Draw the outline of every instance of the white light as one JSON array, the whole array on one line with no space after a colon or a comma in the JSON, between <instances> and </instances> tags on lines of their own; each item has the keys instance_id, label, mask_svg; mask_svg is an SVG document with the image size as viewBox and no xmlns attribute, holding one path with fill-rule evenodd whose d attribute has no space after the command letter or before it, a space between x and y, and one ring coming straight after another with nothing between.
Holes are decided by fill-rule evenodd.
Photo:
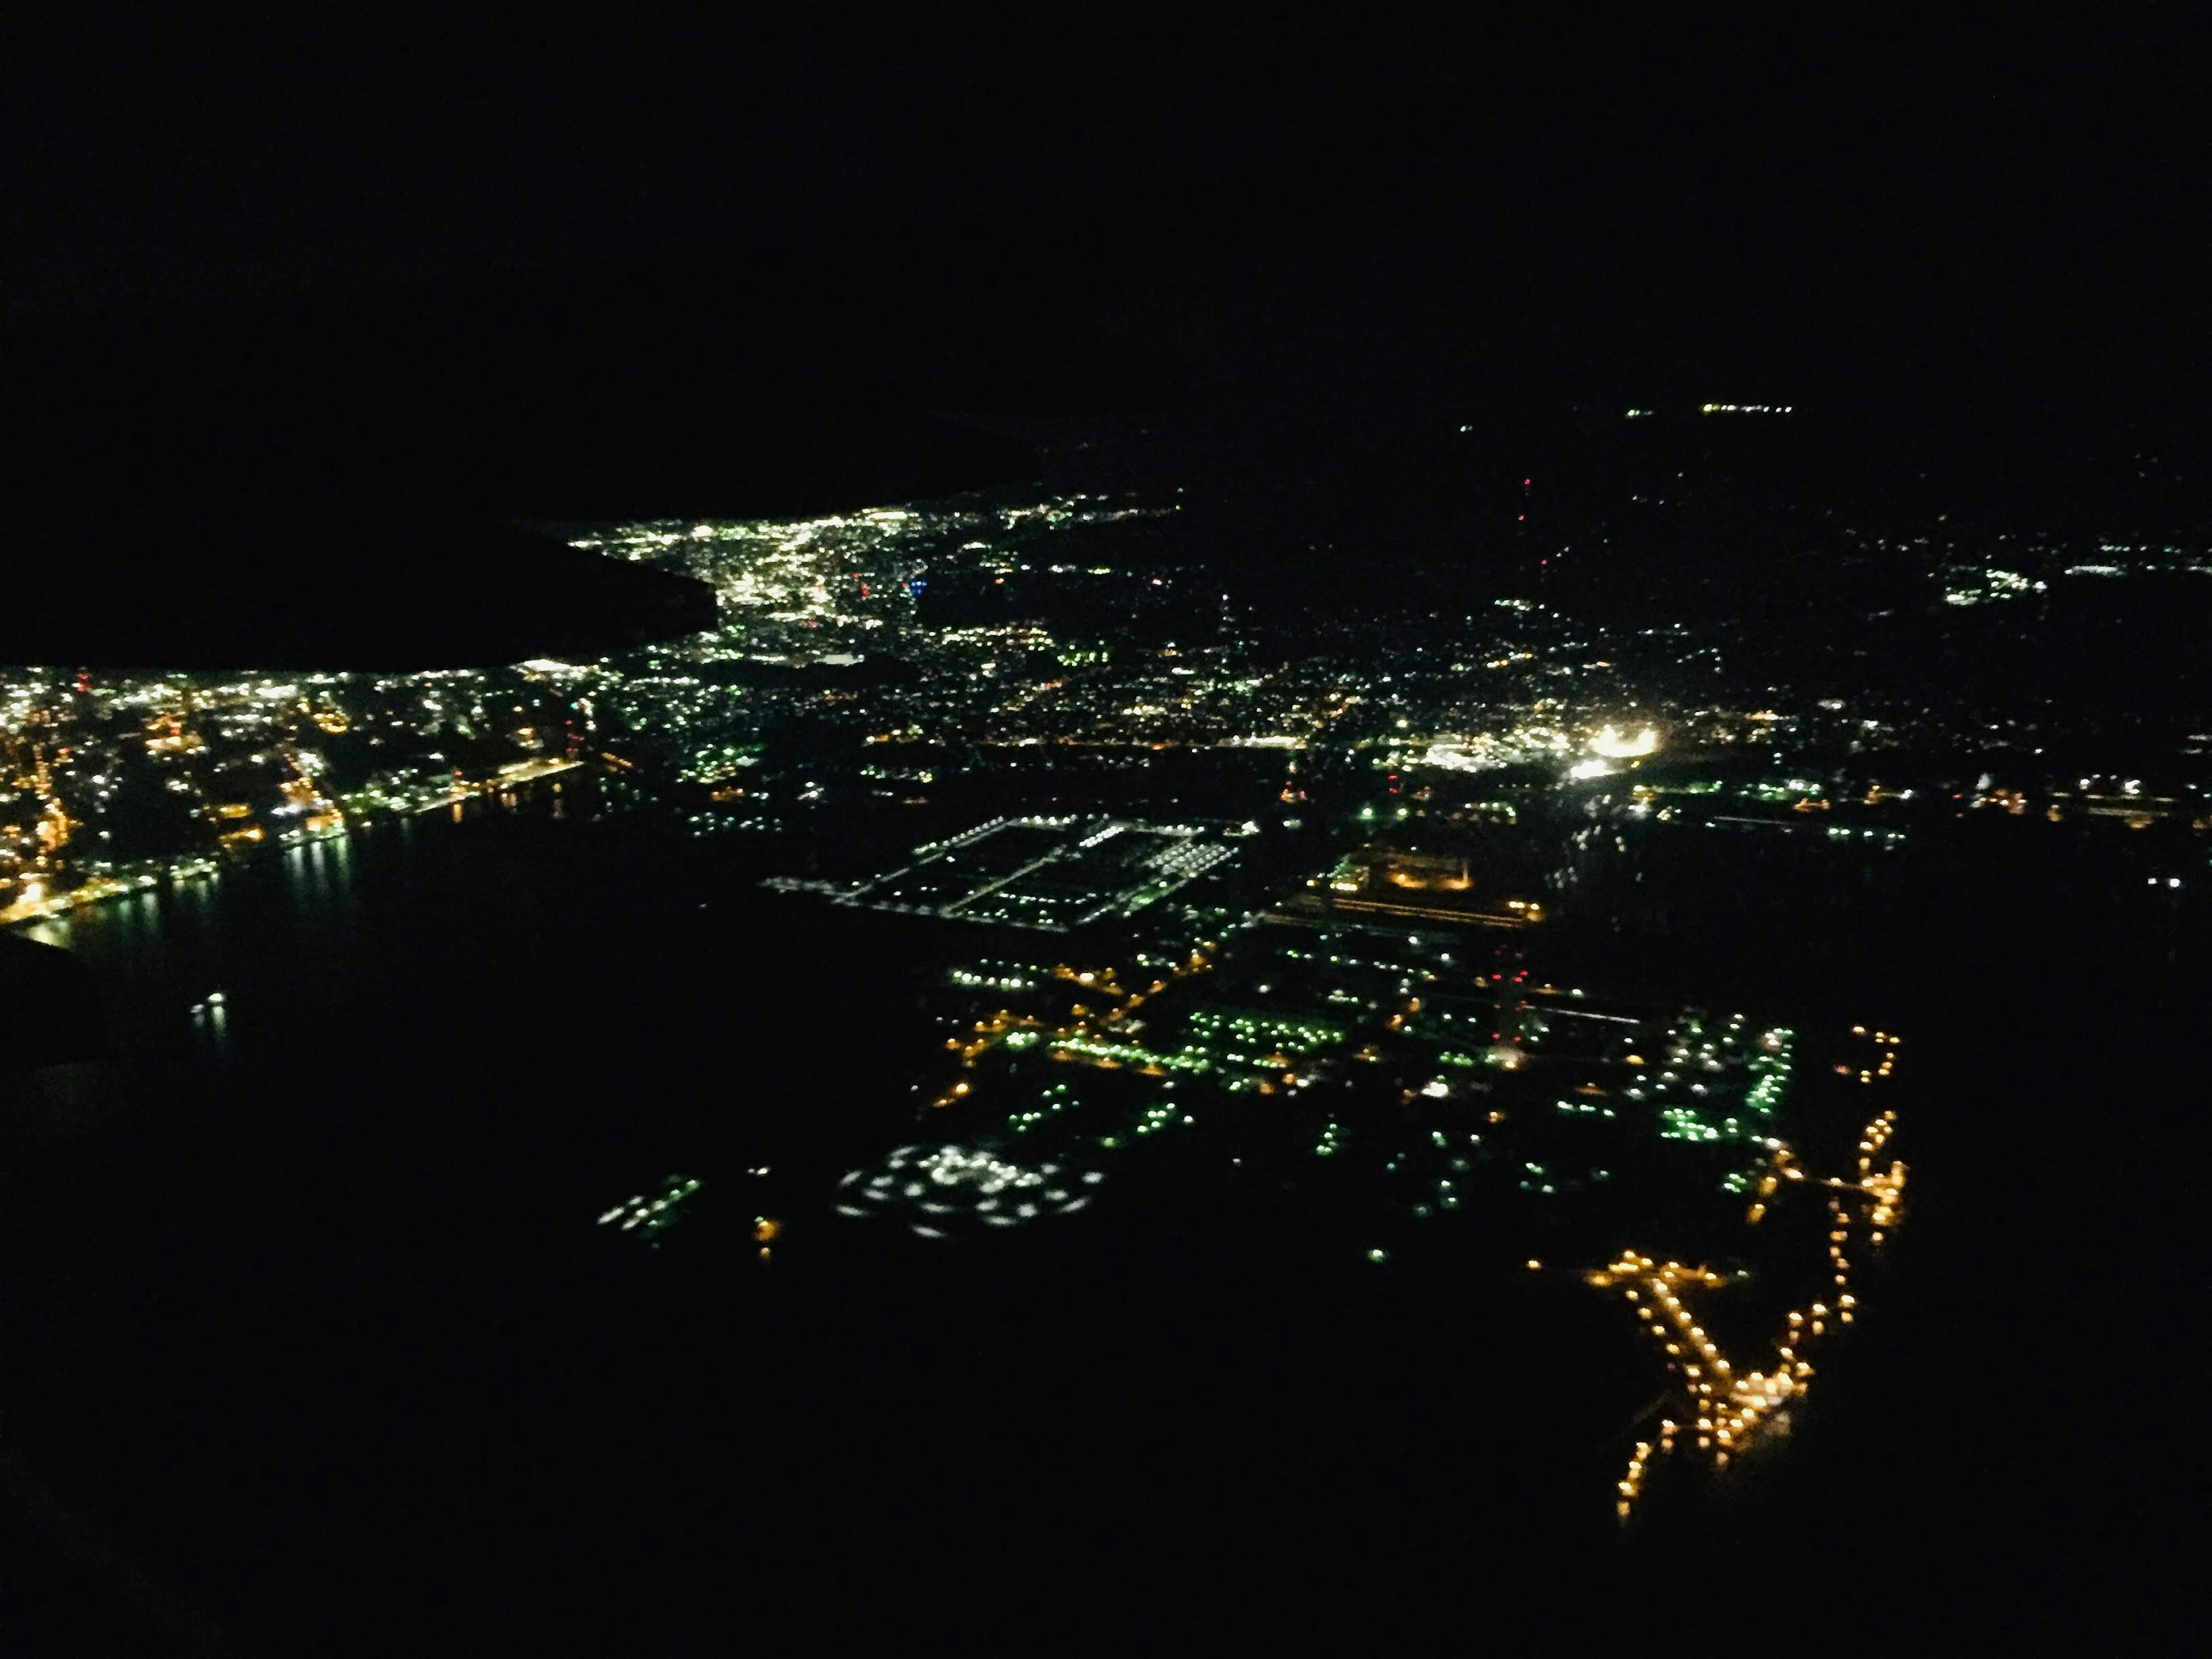
<instances>
[{"instance_id":1,"label":"white light","mask_svg":"<svg viewBox=\"0 0 2212 1659\"><path fill-rule=\"evenodd\" d=\"M1607 724L1591 740L1589 746L1592 754L1610 758L1632 758L1650 755L1658 747L1658 735L1655 728L1644 727L1633 738L1626 737L1613 726Z\"/></svg>"}]
</instances>

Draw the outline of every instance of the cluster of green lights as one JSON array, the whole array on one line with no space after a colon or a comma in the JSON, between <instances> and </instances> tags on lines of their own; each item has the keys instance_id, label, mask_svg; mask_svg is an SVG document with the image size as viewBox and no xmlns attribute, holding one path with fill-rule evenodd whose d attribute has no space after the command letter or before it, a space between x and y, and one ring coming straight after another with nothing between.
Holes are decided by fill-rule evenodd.
<instances>
[{"instance_id":1,"label":"cluster of green lights","mask_svg":"<svg viewBox=\"0 0 2212 1659\"><path fill-rule=\"evenodd\" d=\"M1795 1032L1789 1028L1778 1027L1767 1031L1751 1054L1749 1066L1753 1080L1746 1095L1745 1105L1765 1124L1776 1116L1792 1066ZM1756 1176L1756 1170L1736 1172L1724 1186L1729 1193L1740 1194L1748 1189Z\"/></svg>"},{"instance_id":2,"label":"cluster of green lights","mask_svg":"<svg viewBox=\"0 0 2212 1659\"><path fill-rule=\"evenodd\" d=\"M1616 1117L1616 1112L1610 1107L1600 1107L1588 1102L1577 1102L1563 1099L1556 1102L1556 1109L1561 1115L1595 1115L1609 1120Z\"/></svg>"},{"instance_id":3,"label":"cluster of green lights","mask_svg":"<svg viewBox=\"0 0 2212 1659\"><path fill-rule=\"evenodd\" d=\"M1140 888L1125 902L1123 907L1124 914L1133 914L1151 905L1174 890L1178 883L1170 881L1154 884Z\"/></svg>"},{"instance_id":4,"label":"cluster of green lights","mask_svg":"<svg viewBox=\"0 0 2212 1659\"><path fill-rule=\"evenodd\" d=\"M1660 1131L1661 1138L1693 1142L1717 1142L1723 1138L1722 1130L1706 1122L1692 1109L1678 1107L1662 1107L1658 1115L1666 1127ZM1726 1120L1727 1127L1733 1132L1737 1120L1732 1118Z\"/></svg>"},{"instance_id":5,"label":"cluster of green lights","mask_svg":"<svg viewBox=\"0 0 2212 1659\"><path fill-rule=\"evenodd\" d=\"M1061 1083L1046 1090L1035 1108L1009 1115L1008 1126L1012 1133L1023 1133L1074 1103L1073 1091L1069 1085ZM1034 1039L1034 1033L1015 1033Z\"/></svg>"},{"instance_id":6,"label":"cluster of green lights","mask_svg":"<svg viewBox=\"0 0 2212 1659\"><path fill-rule=\"evenodd\" d=\"M1111 1060L1131 1066L1154 1065L1164 1069L1203 1073L1212 1069L1212 1062L1206 1056L1186 1050L1171 1054L1157 1053L1133 1044L1103 1042L1089 1037L1072 1036L1054 1038L1053 1047L1057 1050ZM1007 1042L1012 1045L1014 1035L1025 1036L1035 1041L1035 1033L1010 1034Z\"/></svg>"},{"instance_id":7,"label":"cluster of green lights","mask_svg":"<svg viewBox=\"0 0 2212 1659\"><path fill-rule=\"evenodd\" d=\"M1174 1054L1155 1051L1131 1043L1103 1042L1085 1036L1054 1038L1053 1048L1058 1051L1116 1061L1120 1064L1193 1073L1206 1073L1223 1065L1272 1069L1271 1055L1301 1056L1346 1040L1343 1030L1319 1023L1200 1010L1191 1012L1189 1040ZM1008 1047L1023 1048L1037 1040L1035 1033L1014 1033L1006 1037Z\"/></svg>"},{"instance_id":8,"label":"cluster of green lights","mask_svg":"<svg viewBox=\"0 0 2212 1659\"><path fill-rule=\"evenodd\" d=\"M1683 1081L1677 1066L1717 1074L1745 1058L1745 1016L1734 1014L1711 1036L1698 1017L1687 1012L1662 1039L1668 1064L1656 1080L1662 1138L1698 1143L1761 1139L1759 1127L1749 1127L1740 1115L1716 1115L1674 1095ZM1775 1115L1788 1074L1792 1032L1778 1027L1768 1032L1747 1056L1752 1082L1744 1103L1762 1125ZM1705 1097L1709 1086L1701 1082L1686 1085L1692 1096ZM1644 1100L1645 1089L1639 1084L1626 1091L1631 1099Z\"/></svg>"},{"instance_id":9,"label":"cluster of green lights","mask_svg":"<svg viewBox=\"0 0 2212 1659\"><path fill-rule=\"evenodd\" d=\"M1133 1132L1139 1137L1156 1133L1164 1128L1179 1123L1183 1126L1193 1126L1196 1120L1192 1115L1182 1112L1177 1102L1164 1096L1145 1109Z\"/></svg>"},{"instance_id":10,"label":"cluster of green lights","mask_svg":"<svg viewBox=\"0 0 2212 1659\"><path fill-rule=\"evenodd\" d=\"M1326 1124L1315 1149L1316 1155L1321 1157L1333 1157L1342 1146L1342 1130L1340 1126L1333 1117Z\"/></svg>"},{"instance_id":11,"label":"cluster of green lights","mask_svg":"<svg viewBox=\"0 0 2212 1659\"><path fill-rule=\"evenodd\" d=\"M1753 1053L1749 1062L1753 1081L1746 1096L1746 1105L1763 1119L1774 1116L1791 1070L1794 1033L1786 1028L1778 1028L1767 1035L1777 1045L1771 1051L1763 1047Z\"/></svg>"},{"instance_id":12,"label":"cluster of green lights","mask_svg":"<svg viewBox=\"0 0 2212 1659\"><path fill-rule=\"evenodd\" d=\"M1224 1012L1210 1009L1196 1009L1187 1017L1193 1040L1211 1045L1233 1041L1256 1048L1304 1052L1342 1042L1346 1035L1342 1029L1328 1024L1272 1016Z\"/></svg>"}]
</instances>

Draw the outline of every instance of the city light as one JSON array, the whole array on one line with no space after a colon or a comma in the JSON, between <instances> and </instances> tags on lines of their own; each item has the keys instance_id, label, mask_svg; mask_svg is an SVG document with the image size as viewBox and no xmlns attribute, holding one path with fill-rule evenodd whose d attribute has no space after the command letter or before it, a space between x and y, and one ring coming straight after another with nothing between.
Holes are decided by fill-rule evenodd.
<instances>
[{"instance_id":1,"label":"city light","mask_svg":"<svg viewBox=\"0 0 2212 1659\"><path fill-rule=\"evenodd\" d=\"M1590 739L1589 746L1593 755L1609 759L1627 759L1648 756L1658 750L1659 734L1654 727L1644 726L1633 737L1626 736L1611 725L1606 725Z\"/></svg>"},{"instance_id":2,"label":"city light","mask_svg":"<svg viewBox=\"0 0 2212 1659\"><path fill-rule=\"evenodd\" d=\"M1097 1170L1073 1169L1057 1161L1026 1166L986 1150L948 1144L932 1148L913 1146L899 1148L877 1166L850 1170L838 1183L835 1207L839 1214L856 1219L880 1214L903 1217L915 1236L940 1240L952 1237L949 1229L956 1223L998 1230L1019 1226L1042 1217L1071 1215L1088 1206L1104 1174Z\"/></svg>"},{"instance_id":3,"label":"city light","mask_svg":"<svg viewBox=\"0 0 2212 1659\"><path fill-rule=\"evenodd\" d=\"M1852 1263L1846 1253L1855 1226L1865 1231L1869 1248L1879 1248L1900 1220L1906 1166L1898 1162L1877 1174L1871 1160L1894 1132L1897 1114L1890 1108L1869 1122L1860 1139L1856 1182L1830 1178L1814 1184L1824 1192L1830 1224L1826 1243L1829 1291L1786 1315L1770 1359L1748 1372L1726 1357L1695 1317L1681 1292L1725 1288L1729 1275L1627 1250L1585 1278L1595 1288L1617 1290L1634 1309L1643 1328L1662 1346L1668 1367L1680 1381L1674 1407L1695 1424L1693 1449L1720 1467L1787 1421L1785 1407L1808 1391L1814 1368L1808 1357L1816 1340L1826 1334L1831 1313L1839 1325L1856 1319L1859 1299L1847 1291ZM1745 1221L1754 1225L1763 1218L1780 1176L1805 1179L1788 1148L1776 1144L1772 1173L1763 1179ZM1638 1442L1619 1488L1618 1511L1625 1520L1643 1488L1654 1444ZM1676 1450L1675 1420L1662 1421L1657 1451ZM1881 1033L1893 1060L1898 1037Z\"/></svg>"},{"instance_id":4,"label":"city light","mask_svg":"<svg viewBox=\"0 0 2212 1659\"><path fill-rule=\"evenodd\" d=\"M2212 810L2212 732L2094 742L2063 699L2008 704L2009 680L1958 648L1981 627L2015 629L2021 662L2059 659L2038 621L2159 576L2197 581L2212 564L2193 544L1956 532L1820 516L1820 587L1796 589L1778 556L1681 571L1711 525L1654 534L1653 594L1571 574L1712 487L1669 460L1534 514L1506 578L1466 595L1460 565L1340 545L1279 596L1176 544L1191 522L1164 489L1091 495L1024 488L804 520L609 524L577 544L708 580L724 607L716 632L604 657L420 673L0 672L0 924L123 939L268 878L307 885L364 838L465 836L495 816L625 837L621 879L541 896L678 915L698 946L618 959L675 1014L708 1000L726 1058L785 1040L773 976L806 945L857 938L850 974L803 988L837 1017L822 1072L914 1024L920 1036L882 1097L824 1099L915 1140L813 1191L799 1177L819 1148L774 1154L795 1190L723 1200L721 1177L672 1176L599 1214L609 1237L718 1241L793 1286L827 1237L848 1253L913 1237L925 1260L1098 1206L1061 1239L1117 1238L1225 1191L1284 1205L1372 1295L1508 1281L1516 1297L1582 1297L1575 1268L1620 1300L1668 1392L1632 1438L1615 1500L1626 1513L1670 1465L1717 1465L1765 1448L1811 1382L1811 1349L1866 1315L1864 1267L1905 1217L1894 1111L1865 1109L1901 1064L1887 1014L1831 1052L1787 1024L1810 975L1870 974L1851 946L1908 898L1944 921L1995 834L2069 850L2126 842L2123 875L2082 890L2164 951L2186 951ZM1624 435L1606 408L1588 425L1631 451L1762 444L1638 406ZM226 994L198 978L160 1008L209 1067L230 1053ZM1728 1305L1777 1285L1792 1294L1770 1348L1747 1344ZM237 974L240 1037L285 1018L264 975ZM1940 663L1974 687L1953 708L1919 684ZM770 969L726 993L721 963L757 949ZM1792 405L1705 404L1703 416L1789 416ZM1848 1102L1832 1167L1818 1111ZM1886 651L1911 659L1887 681L1854 665ZM1736 987L1741 1012L1706 1008L1703 988ZM732 894L776 923L747 932Z\"/></svg>"}]
</instances>

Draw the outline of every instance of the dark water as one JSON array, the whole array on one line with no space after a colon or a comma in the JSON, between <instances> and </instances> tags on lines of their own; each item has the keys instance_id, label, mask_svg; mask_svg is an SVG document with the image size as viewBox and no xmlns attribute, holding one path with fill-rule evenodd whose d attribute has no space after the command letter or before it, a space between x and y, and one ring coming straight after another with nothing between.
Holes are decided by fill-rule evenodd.
<instances>
[{"instance_id":1,"label":"dark water","mask_svg":"<svg viewBox=\"0 0 2212 1659\"><path fill-rule=\"evenodd\" d=\"M1174 1596L1262 1588L1284 1562L1358 1568L1384 1530L1412 1572L1527 1529L1606 1548L1617 1430L1650 1389L1597 1306L1529 1304L1525 1287L1380 1283L1304 1236L1295 1215L1159 1182L1054 1235L944 1252L824 1216L835 1176L915 1133L911 1076L934 1042L915 995L934 945L927 931L758 893L742 860L670 834L647 814L594 823L573 797L564 822L530 811L460 824L426 817L84 914L38 935L75 950L100 980L113 1057L97 1100L10 1120L4 1195L7 1445L29 1493L23 1557L60 1563L35 1598L44 1616L112 1601L119 1630L222 1628L247 1650L389 1652L402 1644L663 1638L767 1620L884 1613L965 1582L1075 1618L1105 1583ZM661 1175L702 1176L702 1218L656 1252L612 1249L592 1218ZM790 1224L767 1265L744 1236L757 1206ZM220 988L219 1019L191 1009Z\"/></svg>"},{"instance_id":2,"label":"dark water","mask_svg":"<svg viewBox=\"0 0 2212 1659\"><path fill-rule=\"evenodd\" d=\"M1917 1017L1905 1155L1916 1164L1915 1214L1792 1443L1717 1485L1664 1481L1626 1539L1608 1510L1620 1427L1652 1389L1602 1306L1474 1276L1389 1279L1353 1269L1277 1206L1156 1182L1063 1230L948 1252L825 1220L821 1198L836 1175L914 1133L909 1069L933 1042L915 996L933 945L927 933L758 894L741 857L568 800L562 822L532 810L457 825L433 817L298 851L198 888L123 901L50 929L100 976L114 1054L103 1096L77 1111L12 1117L0 1190L7 1344L0 1417L30 1629L76 1629L162 1652L216 1628L240 1651L550 1650L652 1642L710 1651L792 1623L1018 1628L1024 1644L1218 1605L1258 1626L1324 1607L1380 1620L1492 1618L1501 1601L1567 1615L1688 1579L1783 1596L1818 1583L1863 1601L1907 1583L1962 1634L2065 1607L2082 1632L2132 1627L2156 1601L2133 1587L2177 1548L2157 1477L2185 1461L2192 1413L2159 1338L2191 1307L2186 1180L2203 1141L2182 1048L2197 971L2107 939L2092 970L2059 972L2030 916L1962 908L1941 959L1846 964ZM611 1250L590 1218L672 1171L700 1174L718 1206L659 1253ZM744 1235L757 1206L793 1224L765 1266ZM189 1011L221 988L220 1026Z\"/></svg>"},{"instance_id":3,"label":"dark water","mask_svg":"<svg viewBox=\"0 0 2212 1659\"><path fill-rule=\"evenodd\" d=\"M1826 1358L1812 1409L1758 1482L1715 1482L1686 1506L1662 1487L1648 1516L1646 1557L1671 1578L1727 1561L1735 1577L1788 1601L1831 1586L1839 1602L1893 1609L1907 1639L1934 1646L2015 1639L2056 1650L2125 1650L2190 1624L2182 1591L2203 1530L2193 1516L2203 1416L2179 1310L2198 1304L2206 1233L2199 1181L2206 1153L2203 1034L2212 1019L2212 941L2197 876L2182 902L2145 876L2173 854L2127 832L2034 836L2013 826L1872 866L1778 848L1723 857L1706 831L1642 864L1641 890L1668 890L1655 915L1618 938L1617 972L1670 965L1694 982L1904 1030L1897 1152L1912 1166L1908 1219L1863 1297L1861 1323Z\"/></svg>"}]
</instances>

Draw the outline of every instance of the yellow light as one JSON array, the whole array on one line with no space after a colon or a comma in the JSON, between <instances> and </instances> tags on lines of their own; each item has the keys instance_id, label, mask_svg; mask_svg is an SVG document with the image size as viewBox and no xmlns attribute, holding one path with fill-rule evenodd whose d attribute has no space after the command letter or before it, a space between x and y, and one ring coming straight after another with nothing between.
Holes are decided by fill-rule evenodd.
<instances>
[{"instance_id":1,"label":"yellow light","mask_svg":"<svg viewBox=\"0 0 2212 1659\"><path fill-rule=\"evenodd\" d=\"M1608 759L1635 758L1652 754L1658 747L1658 733L1653 727L1644 727L1633 738L1627 737L1613 726L1607 724L1589 741L1589 749L1592 754Z\"/></svg>"}]
</instances>

